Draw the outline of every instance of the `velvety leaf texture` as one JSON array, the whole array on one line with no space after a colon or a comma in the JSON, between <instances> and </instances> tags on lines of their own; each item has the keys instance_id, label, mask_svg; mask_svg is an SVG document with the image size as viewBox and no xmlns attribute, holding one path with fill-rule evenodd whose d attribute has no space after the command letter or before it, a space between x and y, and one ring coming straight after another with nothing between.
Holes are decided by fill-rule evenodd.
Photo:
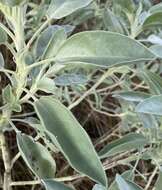
<instances>
[{"instance_id":1,"label":"velvety leaf texture","mask_svg":"<svg viewBox=\"0 0 162 190\"><path fill-rule=\"evenodd\" d=\"M79 9L83 8L89 5L93 0L51 0L51 3L47 12L47 14L48 16L53 18L55 19L59 19L67 16L71 14Z\"/></svg>"},{"instance_id":2,"label":"velvety leaf texture","mask_svg":"<svg viewBox=\"0 0 162 190\"><path fill-rule=\"evenodd\" d=\"M19 150L21 154L21 155L28 166L34 173L35 174L41 178L53 178L55 177L56 167L54 159L52 157L46 148L42 145L40 143L34 142L34 140L30 137L26 135L22 134L17 134L17 141Z\"/></svg>"},{"instance_id":3,"label":"velvety leaf texture","mask_svg":"<svg viewBox=\"0 0 162 190\"><path fill-rule=\"evenodd\" d=\"M132 39L123 35L117 33L102 31L89 31L85 32L82 32L74 35L67 40L60 49L56 57L56 60L64 62L78 62L83 63L83 62L105 67L108 67L121 64L125 64L137 62L146 61L154 59L155 55L143 45Z\"/></svg>"},{"instance_id":4,"label":"velvety leaf texture","mask_svg":"<svg viewBox=\"0 0 162 190\"><path fill-rule=\"evenodd\" d=\"M62 152L73 168L84 174L85 174L97 182L105 186L107 185L106 177L102 165L92 144L87 134L69 110L62 104L57 100L53 99L49 97L43 97L35 102L35 109L42 123L48 131L52 133L56 138L58 142Z\"/></svg>"}]
</instances>

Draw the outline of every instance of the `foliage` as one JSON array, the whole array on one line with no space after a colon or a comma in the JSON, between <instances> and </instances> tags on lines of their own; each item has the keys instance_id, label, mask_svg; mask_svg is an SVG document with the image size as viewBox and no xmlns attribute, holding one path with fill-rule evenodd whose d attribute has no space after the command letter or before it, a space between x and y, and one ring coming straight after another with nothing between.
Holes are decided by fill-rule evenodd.
<instances>
[{"instance_id":1,"label":"foliage","mask_svg":"<svg viewBox=\"0 0 162 190\"><path fill-rule=\"evenodd\" d=\"M0 44L8 49L13 58L10 64L14 62L15 68L7 69L7 59L3 51L0 55L0 70L8 81L2 89L1 98L0 131L1 150L5 169L3 179L3 190L12 190L12 179L11 170L19 155L21 156L36 180L30 183L42 184L46 190L58 189L63 190L76 188L62 183L83 177L87 177L95 183L93 190L117 189L122 190L139 190L144 189L136 180L137 166L140 160L151 160L155 169L148 182L144 175L140 174L146 183L145 190L149 188L156 173L160 171L159 179L161 179L161 145L162 135L161 131L162 101L161 56L162 43L161 35L162 15L161 4L152 6L151 1L114 0L111 5L109 1L103 3L90 0L55 0L38 2L34 1L0 1L0 9L5 19L0 25ZM101 142L100 151L96 151L90 137L70 110L80 104L83 100L87 101L93 110L101 114L120 118L119 127L117 135L121 139L116 139L105 145ZM16 135L18 153L11 161L4 132L13 130ZM61 153L73 170L74 176L57 176L57 159ZM129 175L117 174L115 179L107 177L106 171L118 165L126 165L132 169ZM103 85L111 95L112 101L118 101L116 108L105 108L103 95L108 92L102 93L103 89L97 89ZM75 32L76 25L88 25L89 20L93 20L96 24L92 31ZM17 122L25 123L31 127L36 136L26 134L17 126ZM30 112L26 111L25 106L30 107ZM105 112L111 109L111 113ZM158 179L156 186L160 183ZM106 162L110 161L107 167ZM102 138L103 142L108 142Z\"/></svg>"}]
</instances>

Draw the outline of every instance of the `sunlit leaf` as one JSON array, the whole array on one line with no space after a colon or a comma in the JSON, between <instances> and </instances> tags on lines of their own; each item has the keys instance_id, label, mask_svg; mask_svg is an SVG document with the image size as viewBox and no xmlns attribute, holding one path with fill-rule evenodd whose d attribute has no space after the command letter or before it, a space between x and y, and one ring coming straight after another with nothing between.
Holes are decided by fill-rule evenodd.
<instances>
[{"instance_id":1,"label":"sunlit leaf","mask_svg":"<svg viewBox=\"0 0 162 190\"><path fill-rule=\"evenodd\" d=\"M148 143L147 139L141 134L131 133L127 135L126 135L120 139L116 140L111 143L110 143L103 147L99 153L99 156L102 158L106 158L114 155L120 153L127 151L129 151L133 149L137 149L141 147L142 147Z\"/></svg>"},{"instance_id":2,"label":"sunlit leaf","mask_svg":"<svg viewBox=\"0 0 162 190\"><path fill-rule=\"evenodd\" d=\"M102 166L100 161L87 134L77 121L69 110L57 100L53 99L49 97L42 97L42 98L35 102L35 109L42 123L48 131L52 133L54 135L58 142L62 152L71 165L73 167L80 172L87 175L88 176L97 182L98 182L105 186L107 185L105 173Z\"/></svg>"},{"instance_id":3,"label":"sunlit leaf","mask_svg":"<svg viewBox=\"0 0 162 190\"><path fill-rule=\"evenodd\" d=\"M47 13L48 16L55 19L59 19L69 15L74 12L89 5L92 1L93 0L51 0L51 2L48 10Z\"/></svg>"},{"instance_id":4,"label":"sunlit leaf","mask_svg":"<svg viewBox=\"0 0 162 190\"><path fill-rule=\"evenodd\" d=\"M33 173L41 178L46 178L44 179L50 178L54 178L55 176L56 169L56 165L54 160L48 151L44 146L37 142L33 142L35 141L30 137L26 135L18 134L17 135L17 141L19 150L21 154L21 155L29 168L33 171Z\"/></svg>"},{"instance_id":5,"label":"sunlit leaf","mask_svg":"<svg viewBox=\"0 0 162 190\"><path fill-rule=\"evenodd\" d=\"M130 38L120 34L111 32L99 31L89 31L85 32L82 32L74 35L67 40L63 45L59 51L56 57L56 60L67 63L69 62L71 63L73 62L77 64L78 63L88 63L94 65L102 66L104 67L108 67L121 64L125 64L150 60L154 59L155 55L144 46L136 41Z\"/></svg>"}]
</instances>

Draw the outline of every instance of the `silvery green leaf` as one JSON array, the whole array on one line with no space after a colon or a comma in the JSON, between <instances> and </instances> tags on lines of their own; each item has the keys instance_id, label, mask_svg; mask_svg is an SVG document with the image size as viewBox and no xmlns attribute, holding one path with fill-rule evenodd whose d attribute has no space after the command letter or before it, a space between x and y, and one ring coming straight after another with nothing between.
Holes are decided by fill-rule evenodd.
<instances>
[{"instance_id":1,"label":"silvery green leaf","mask_svg":"<svg viewBox=\"0 0 162 190\"><path fill-rule=\"evenodd\" d=\"M150 48L150 49L156 56L158 58L162 59L162 45L152 45Z\"/></svg>"},{"instance_id":2,"label":"silvery green leaf","mask_svg":"<svg viewBox=\"0 0 162 190\"><path fill-rule=\"evenodd\" d=\"M63 183L55 181L56 180L48 179L44 179L46 180L42 180L42 181L44 185L46 190L73 190L69 187L64 185Z\"/></svg>"},{"instance_id":3,"label":"silvery green leaf","mask_svg":"<svg viewBox=\"0 0 162 190\"><path fill-rule=\"evenodd\" d=\"M56 33L58 32L56 31L64 30L67 35L73 31L74 27L70 25L61 25L63 26L56 25L52 25L50 26L45 30L41 33L36 43L36 46L35 51L36 57L41 57L45 52L48 46L48 45L52 39L53 38L54 38Z\"/></svg>"},{"instance_id":4,"label":"silvery green leaf","mask_svg":"<svg viewBox=\"0 0 162 190\"><path fill-rule=\"evenodd\" d=\"M152 95L142 92L128 91L124 91L122 92L116 93L112 96L115 97L120 98L127 101L134 102L139 102L144 100L145 99L150 97Z\"/></svg>"},{"instance_id":5,"label":"silvery green leaf","mask_svg":"<svg viewBox=\"0 0 162 190\"><path fill-rule=\"evenodd\" d=\"M140 103L136 106L136 112L149 114L162 116L162 95L157 95L159 96L153 96L149 98L148 98Z\"/></svg>"},{"instance_id":6,"label":"silvery green leaf","mask_svg":"<svg viewBox=\"0 0 162 190\"><path fill-rule=\"evenodd\" d=\"M117 154L120 153L134 149L138 149L138 148L142 147L148 143L148 140L141 134L131 133L126 135L120 139L116 140L111 143L110 143L103 147L99 153L100 158L106 158Z\"/></svg>"},{"instance_id":7,"label":"silvery green leaf","mask_svg":"<svg viewBox=\"0 0 162 190\"><path fill-rule=\"evenodd\" d=\"M104 22L105 25L108 30L113 32L117 32L122 34L124 33L123 28L121 24L119 19L113 14L114 13L109 10L110 9L105 9L103 16Z\"/></svg>"},{"instance_id":8,"label":"silvery green leaf","mask_svg":"<svg viewBox=\"0 0 162 190\"><path fill-rule=\"evenodd\" d=\"M52 18L56 19L60 19L67 16L71 14L79 9L83 8L89 5L92 1L93 0L51 0L51 4L50 2L49 8L47 12L47 15Z\"/></svg>"},{"instance_id":9,"label":"silvery green leaf","mask_svg":"<svg viewBox=\"0 0 162 190\"><path fill-rule=\"evenodd\" d=\"M2 3L8 6L17 6L24 2L26 0L0 0L0 3Z\"/></svg>"},{"instance_id":10,"label":"silvery green leaf","mask_svg":"<svg viewBox=\"0 0 162 190\"><path fill-rule=\"evenodd\" d=\"M43 77L43 79L42 77L38 83L37 87L38 89L47 93L54 93L56 90L57 89L53 80L49 78L45 77Z\"/></svg>"},{"instance_id":11,"label":"silvery green leaf","mask_svg":"<svg viewBox=\"0 0 162 190\"><path fill-rule=\"evenodd\" d=\"M76 74L72 73L74 74L67 74L61 75L55 78L54 80L56 85L61 86L67 86L81 84L85 84L88 80L88 78L83 74Z\"/></svg>"},{"instance_id":12,"label":"silvery green leaf","mask_svg":"<svg viewBox=\"0 0 162 190\"><path fill-rule=\"evenodd\" d=\"M118 185L119 189L120 190L141 190L143 189L134 183L130 181L125 180L123 177L118 174L116 176L116 181Z\"/></svg>"},{"instance_id":13,"label":"silvery green leaf","mask_svg":"<svg viewBox=\"0 0 162 190\"><path fill-rule=\"evenodd\" d=\"M107 186L107 181L106 176L101 163L93 146L87 134L77 121L69 110L62 104L57 100L50 97L42 97L37 101L36 101L34 106L37 114L40 119L42 124L51 134L55 136L60 147L62 152L68 161L71 166L78 171L88 176L97 182L103 185L103 186Z\"/></svg>"},{"instance_id":14,"label":"silvery green leaf","mask_svg":"<svg viewBox=\"0 0 162 190\"><path fill-rule=\"evenodd\" d=\"M162 184L162 172L160 172L159 175L158 179L155 185L156 190L161 190Z\"/></svg>"},{"instance_id":15,"label":"silvery green leaf","mask_svg":"<svg viewBox=\"0 0 162 190\"><path fill-rule=\"evenodd\" d=\"M150 10L149 8L149 13L153 14L158 12L162 12L162 3L159 3L157 4L153 6L151 6Z\"/></svg>"},{"instance_id":16,"label":"silvery green leaf","mask_svg":"<svg viewBox=\"0 0 162 190\"><path fill-rule=\"evenodd\" d=\"M54 178L55 176L56 169L56 165L54 160L48 151L44 146L37 142L36 142L30 137L26 135L18 133L17 136L17 142L20 153L28 167L33 171L33 173L41 178L46 178L44 179L50 178Z\"/></svg>"},{"instance_id":17,"label":"silvery green leaf","mask_svg":"<svg viewBox=\"0 0 162 190\"><path fill-rule=\"evenodd\" d=\"M162 11L160 12L159 12L152 14L146 18L143 24L143 28L146 28L154 26L161 26L162 24Z\"/></svg>"},{"instance_id":18,"label":"silvery green leaf","mask_svg":"<svg viewBox=\"0 0 162 190\"><path fill-rule=\"evenodd\" d=\"M93 189L91 190L106 190L106 188L101 185L97 184L93 187Z\"/></svg>"},{"instance_id":19,"label":"silvery green leaf","mask_svg":"<svg viewBox=\"0 0 162 190\"><path fill-rule=\"evenodd\" d=\"M151 51L141 44L134 40L126 36L117 33L101 31L85 31L87 32L82 32L74 35L67 40L63 45L58 52L56 56L56 60L65 63L69 64L68 63L72 64L72 62L77 65L82 65L83 63L87 63L91 65L95 65L105 67L110 67L116 65L136 63L143 61L154 60L155 56Z\"/></svg>"},{"instance_id":20,"label":"silvery green leaf","mask_svg":"<svg viewBox=\"0 0 162 190\"><path fill-rule=\"evenodd\" d=\"M43 55L43 59L48 59L56 56L57 53L59 49L63 44L65 41L67 37L67 36L64 29L62 28L63 29L58 29L52 36L45 50Z\"/></svg>"}]
</instances>

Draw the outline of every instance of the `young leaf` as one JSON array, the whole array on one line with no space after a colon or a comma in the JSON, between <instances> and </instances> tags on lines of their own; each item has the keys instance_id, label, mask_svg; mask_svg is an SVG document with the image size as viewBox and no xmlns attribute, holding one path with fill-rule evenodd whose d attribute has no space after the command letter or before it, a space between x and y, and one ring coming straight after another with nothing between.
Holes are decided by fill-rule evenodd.
<instances>
[{"instance_id":1,"label":"young leaf","mask_svg":"<svg viewBox=\"0 0 162 190\"><path fill-rule=\"evenodd\" d=\"M150 94L145 93L141 92L130 91L126 91L124 92L120 92L113 95L113 97L121 98L121 99L132 102L139 102L144 100L145 99L150 97Z\"/></svg>"},{"instance_id":2,"label":"young leaf","mask_svg":"<svg viewBox=\"0 0 162 190\"><path fill-rule=\"evenodd\" d=\"M76 11L79 9L83 8L89 5L93 0L51 0L51 2L49 8L47 12L48 17L50 17L56 19L60 19L67 16Z\"/></svg>"},{"instance_id":3,"label":"young leaf","mask_svg":"<svg viewBox=\"0 0 162 190\"><path fill-rule=\"evenodd\" d=\"M104 67L108 67L120 64L126 64L134 62L138 62L150 60L154 59L155 55L143 45L132 39L123 35L117 33L101 31L89 31L85 32L82 32L74 35L67 40L63 45L59 51L56 57L56 60L64 62L77 63L75 62L88 63L94 65L102 66Z\"/></svg>"},{"instance_id":4,"label":"young leaf","mask_svg":"<svg viewBox=\"0 0 162 190\"><path fill-rule=\"evenodd\" d=\"M156 115L162 116L162 95L157 95L159 96L152 96L152 97L145 100L140 103L136 106L136 112L143 113L151 114Z\"/></svg>"},{"instance_id":5,"label":"young leaf","mask_svg":"<svg viewBox=\"0 0 162 190\"><path fill-rule=\"evenodd\" d=\"M134 149L136 149L142 147L148 143L147 139L141 134L131 133L127 135L126 135L120 139L116 140L113 142L105 146L99 153L100 158L106 158L112 156L116 154L123 153L121 152L128 151Z\"/></svg>"},{"instance_id":6,"label":"young leaf","mask_svg":"<svg viewBox=\"0 0 162 190\"><path fill-rule=\"evenodd\" d=\"M66 186L62 183L55 181L51 179L46 179L48 180L42 180L46 190L72 190L72 189Z\"/></svg>"},{"instance_id":7,"label":"young leaf","mask_svg":"<svg viewBox=\"0 0 162 190\"><path fill-rule=\"evenodd\" d=\"M46 51L48 50L49 46L53 45L52 41L53 42L54 40L54 45L56 49L55 48L55 52L54 52L53 52L53 56L55 56L55 54L54 53L56 53L58 49L57 48L55 43L57 42L58 44L57 38L59 34L58 35L58 30L59 32L61 31L59 30L64 30L64 33L63 31L62 32L62 36L59 37L64 38L65 38L64 34L65 31L66 35L67 34L70 33L73 29L73 27L69 25L65 25L61 26L57 25L53 25L51 26L50 26L44 31L42 33L39 37L36 43L35 52L35 54L37 58L40 57L45 54ZM59 46L59 48L62 43L62 40L61 43L60 42ZM53 49L53 46L52 47Z\"/></svg>"},{"instance_id":8,"label":"young leaf","mask_svg":"<svg viewBox=\"0 0 162 190\"><path fill-rule=\"evenodd\" d=\"M116 181L120 190L141 190L143 189L134 183L126 180L121 176L117 174L116 179Z\"/></svg>"},{"instance_id":9,"label":"young leaf","mask_svg":"<svg viewBox=\"0 0 162 190\"><path fill-rule=\"evenodd\" d=\"M112 12L108 9L107 8L104 12L103 19L104 19L104 23L106 27L109 31L116 32L123 34L124 32L121 24L119 20L113 13L114 12Z\"/></svg>"},{"instance_id":10,"label":"young leaf","mask_svg":"<svg viewBox=\"0 0 162 190\"><path fill-rule=\"evenodd\" d=\"M160 12L158 12L151 15L146 18L143 24L143 28L146 28L154 26L158 26L162 25L162 11Z\"/></svg>"},{"instance_id":11,"label":"young leaf","mask_svg":"<svg viewBox=\"0 0 162 190\"><path fill-rule=\"evenodd\" d=\"M153 6L149 9L149 13L153 14L158 12L162 12L162 3L159 3Z\"/></svg>"},{"instance_id":12,"label":"young leaf","mask_svg":"<svg viewBox=\"0 0 162 190\"><path fill-rule=\"evenodd\" d=\"M88 80L86 76L82 74L76 74L72 73L74 74L67 74L61 75L55 78L54 80L56 85L61 86L77 85L78 84L85 84Z\"/></svg>"},{"instance_id":13,"label":"young leaf","mask_svg":"<svg viewBox=\"0 0 162 190\"><path fill-rule=\"evenodd\" d=\"M116 3L121 6L122 9L127 13L132 14L133 13L135 9L135 5L133 0L114 0L114 3Z\"/></svg>"},{"instance_id":14,"label":"young leaf","mask_svg":"<svg viewBox=\"0 0 162 190\"><path fill-rule=\"evenodd\" d=\"M64 29L58 29L53 35L49 42L49 44L48 44L44 53L43 58L46 59L53 57L55 57L55 56L57 53L59 49L65 41L67 36Z\"/></svg>"},{"instance_id":15,"label":"young leaf","mask_svg":"<svg viewBox=\"0 0 162 190\"><path fill-rule=\"evenodd\" d=\"M50 178L54 178L56 170L56 165L54 160L48 151L44 146L37 142L33 142L35 141L30 137L26 135L23 135L19 133L18 135L17 133L17 142L19 150L21 154L21 155L28 166L33 172L33 173L41 178L46 178L44 179Z\"/></svg>"},{"instance_id":16,"label":"young leaf","mask_svg":"<svg viewBox=\"0 0 162 190\"><path fill-rule=\"evenodd\" d=\"M85 174L97 182L105 186L107 185L107 182L104 170L95 150L87 134L77 121L69 110L57 100L53 99L49 97L43 97L35 102L35 109L42 123L48 131L52 133L56 138L58 142L62 152L73 168L84 174Z\"/></svg>"},{"instance_id":17,"label":"young leaf","mask_svg":"<svg viewBox=\"0 0 162 190\"><path fill-rule=\"evenodd\" d=\"M44 77L41 79L40 80L38 83L37 87L38 89L47 93L53 93L57 90L57 86L56 88L54 81L52 79L45 77Z\"/></svg>"}]
</instances>

